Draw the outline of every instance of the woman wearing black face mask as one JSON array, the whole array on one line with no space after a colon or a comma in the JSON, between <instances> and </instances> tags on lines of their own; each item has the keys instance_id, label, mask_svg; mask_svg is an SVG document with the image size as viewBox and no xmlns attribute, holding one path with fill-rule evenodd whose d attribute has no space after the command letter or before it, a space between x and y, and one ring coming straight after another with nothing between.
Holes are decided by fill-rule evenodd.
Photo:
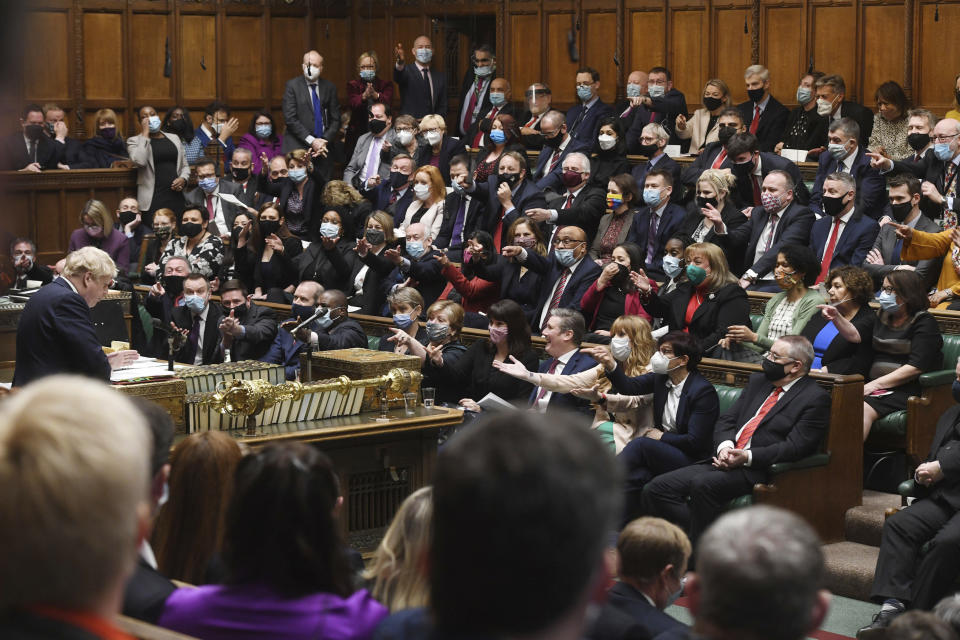
<instances>
[{"instance_id":1,"label":"woman wearing black face mask","mask_svg":"<svg viewBox=\"0 0 960 640\"><path fill-rule=\"evenodd\" d=\"M701 174L696 185L696 197L687 205L687 213L678 230L688 235L696 242L712 242L716 235L715 225L719 220L725 225L727 233L745 223L747 219L734 205L731 190L736 186L736 179L728 170L708 169Z\"/></svg>"},{"instance_id":2,"label":"woman wearing black face mask","mask_svg":"<svg viewBox=\"0 0 960 640\"><path fill-rule=\"evenodd\" d=\"M297 274L297 258L302 250L302 244L286 227L280 207L274 203L264 203L251 225L249 238L238 238L235 260L239 279L252 281L254 288L251 295L253 299L284 304L291 302L294 289L298 281Z\"/></svg>"},{"instance_id":3,"label":"woman wearing black face mask","mask_svg":"<svg viewBox=\"0 0 960 640\"><path fill-rule=\"evenodd\" d=\"M171 209L161 208L154 212L153 227L154 238L148 241L144 257L144 266L140 276L140 283L146 285L153 285L162 272L159 266L163 261L163 254L174 233L176 216Z\"/></svg>"},{"instance_id":4,"label":"woman wearing black face mask","mask_svg":"<svg viewBox=\"0 0 960 640\"><path fill-rule=\"evenodd\" d=\"M468 235L462 266L458 268L443 254L438 259L443 268L442 273L454 290L460 294L462 307L470 314L467 325L486 329L486 321L478 313L486 313L490 306L500 299L500 284L476 276L476 265L490 265L496 257L491 234L481 230L476 230Z\"/></svg>"},{"instance_id":5,"label":"woman wearing black face mask","mask_svg":"<svg viewBox=\"0 0 960 640\"><path fill-rule=\"evenodd\" d=\"M117 117L114 111L110 109L99 109L95 115L94 134L91 138L83 143L81 150L81 161L90 168L110 168L115 161L129 160L125 142L120 134L117 124Z\"/></svg>"},{"instance_id":6,"label":"woman wearing black face mask","mask_svg":"<svg viewBox=\"0 0 960 640\"><path fill-rule=\"evenodd\" d=\"M355 250L359 263L350 277L349 286L343 290L350 295L350 305L361 307L359 313L370 315L380 315L385 303L386 296L381 283L396 266L382 255L388 249L397 247L398 243L394 235L393 217L382 211L375 211L366 219L364 236L357 240Z\"/></svg>"},{"instance_id":7,"label":"woman wearing black face mask","mask_svg":"<svg viewBox=\"0 0 960 640\"><path fill-rule=\"evenodd\" d=\"M192 271L201 273L210 280L219 276L224 250L220 237L207 231L207 216L197 207L188 207L183 213L179 227L180 235L172 238L164 251L162 266L167 257L176 255L185 257L188 261Z\"/></svg>"},{"instance_id":8,"label":"woman wearing black face mask","mask_svg":"<svg viewBox=\"0 0 960 640\"><path fill-rule=\"evenodd\" d=\"M721 112L730 105L729 89L725 82L717 77L706 81L703 92L703 107L696 110L688 120L685 114L679 114L676 119L676 134L682 140L688 140L690 153L695 155L700 153L705 145L719 140L717 123Z\"/></svg>"},{"instance_id":9,"label":"woman wearing black face mask","mask_svg":"<svg viewBox=\"0 0 960 640\"><path fill-rule=\"evenodd\" d=\"M642 278L655 292L656 284L641 274L644 257L642 249L634 243L624 243L617 246L612 253L612 261L605 266L597 280L588 288L581 301L581 307L587 323L586 329L591 333L586 339L591 342L608 342L610 337L610 328L615 320L622 315L637 315L652 323L652 318L642 305L637 283Z\"/></svg>"}]
</instances>

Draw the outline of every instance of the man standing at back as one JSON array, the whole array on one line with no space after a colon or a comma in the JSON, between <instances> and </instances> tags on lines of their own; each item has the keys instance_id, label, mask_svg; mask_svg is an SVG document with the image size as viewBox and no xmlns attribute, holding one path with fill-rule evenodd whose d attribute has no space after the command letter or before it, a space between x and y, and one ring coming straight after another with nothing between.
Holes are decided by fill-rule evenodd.
<instances>
[{"instance_id":1,"label":"man standing at back","mask_svg":"<svg viewBox=\"0 0 960 640\"><path fill-rule=\"evenodd\" d=\"M398 43L395 51L396 61L393 77L401 92L401 105L400 114L410 115L418 119L428 114L438 114L446 120L448 115L447 81L444 72L435 70L430 66L434 53L431 40L427 35L421 35L415 39L412 51L416 62L412 65L406 65L402 43Z\"/></svg>"},{"instance_id":2,"label":"man standing at back","mask_svg":"<svg viewBox=\"0 0 960 640\"><path fill-rule=\"evenodd\" d=\"M340 112L336 87L329 81L320 77L323 70L323 57L314 49L303 55L303 75L287 81L282 102L282 111L286 126L283 139L282 150L284 154L296 149L309 148L313 155L326 157L328 143L338 134L340 127Z\"/></svg>"}]
</instances>

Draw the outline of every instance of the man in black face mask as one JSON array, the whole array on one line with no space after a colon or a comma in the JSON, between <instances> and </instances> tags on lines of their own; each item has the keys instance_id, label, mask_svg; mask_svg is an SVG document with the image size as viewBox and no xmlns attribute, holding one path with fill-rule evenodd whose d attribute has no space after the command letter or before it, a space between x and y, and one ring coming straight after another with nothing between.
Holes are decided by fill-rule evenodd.
<instances>
[{"instance_id":1,"label":"man in black face mask","mask_svg":"<svg viewBox=\"0 0 960 640\"><path fill-rule=\"evenodd\" d=\"M384 142L388 142L391 147L398 145L395 132L392 127L392 119L388 106L376 101L368 109L368 131L359 137L351 158L344 170L343 180L361 191L372 190L390 177L390 164L381 161L381 151L384 147Z\"/></svg>"},{"instance_id":2,"label":"man in black face mask","mask_svg":"<svg viewBox=\"0 0 960 640\"><path fill-rule=\"evenodd\" d=\"M696 189L696 183L704 170L712 168L717 169L732 169L732 162L728 156L727 145L734 134L746 131L740 111L734 107L728 107L721 112L717 119L718 141L706 144L693 163L683 170L681 178L682 183L687 187L686 192L692 196Z\"/></svg>"},{"instance_id":3,"label":"man in black face mask","mask_svg":"<svg viewBox=\"0 0 960 640\"><path fill-rule=\"evenodd\" d=\"M21 171L32 171L37 172L50 169L57 169L58 153L56 143L44 134L44 116L41 106L34 104L30 104L23 110L20 123L23 132L10 135L3 140L2 149L0 153L0 170Z\"/></svg>"},{"instance_id":4,"label":"man in black face mask","mask_svg":"<svg viewBox=\"0 0 960 640\"><path fill-rule=\"evenodd\" d=\"M230 172L222 178L222 183L229 183L234 185L238 188L234 194L240 202L249 207L253 207L256 199L257 191L257 180L255 176L251 177L252 153L248 148L239 147L234 150L230 167Z\"/></svg>"},{"instance_id":5,"label":"man in black face mask","mask_svg":"<svg viewBox=\"0 0 960 640\"><path fill-rule=\"evenodd\" d=\"M669 142L670 134L660 123L649 123L642 128L636 152L640 155L648 157L645 162L637 163L633 168L631 172L641 190L645 182L647 174L654 169L660 169L668 171L673 175L675 185L680 182L681 170L679 164L665 154L665 148Z\"/></svg>"},{"instance_id":6,"label":"man in black face mask","mask_svg":"<svg viewBox=\"0 0 960 640\"><path fill-rule=\"evenodd\" d=\"M873 277L877 289L887 274L895 270L915 270L925 282L928 288L935 285L939 274L942 260L937 258L915 261L901 261L900 257L903 241L896 233L897 226L889 224L882 227L862 267ZM941 231L939 226L922 213L919 205L921 198L921 180L910 174L897 174L888 179L888 195L893 219L898 224L929 233L937 233Z\"/></svg>"},{"instance_id":7,"label":"man in black face mask","mask_svg":"<svg viewBox=\"0 0 960 640\"><path fill-rule=\"evenodd\" d=\"M737 204L741 209L762 206L761 188L764 179L769 172L775 170L786 171L794 183L794 200L803 206L810 202L810 194L804 183L798 167L793 162L774 153L760 151L758 139L748 132L732 135L726 145L727 156L732 162L731 170L737 179L737 188L731 191Z\"/></svg>"},{"instance_id":8,"label":"man in black face mask","mask_svg":"<svg viewBox=\"0 0 960 640\"><path fill-rule=\"evenodd\" d=\"M252 304L244 284L238 280L227 280L221 287L221 303L223 316L218 325L221 337L220 356L225 361L258 360L266 354L277 333L278 328L272 312L268 309Z\"/></svg>"},{"instance_id":9,"label":"man in black face mask","mask_svg":"<svg viewBox=\"0 0 960 640\"><path fill-rule=\"evenodd\" d=\"M822 267L816 285L824 281L831 269L846 265L860 266L865 260L879 233L878 223L855 208L857 185L853 176L848 173L834 173L826 177L823 183L823 194L821 200L825 215L815 222L811 230L810 245L821 261Z\"/></svg>"},{"instance_id":10,"label":"man in black face mask","mask_svg":"<svg viewBox=\"0 0 960 640\"><path fill-rule=\"evenodd\" d=\"M547 205L543 192L534 184L527 179L527 164L524 155L515 151L507 151L502 156L499 165L498 174L488 177L487 182L467 186L466 191L482 202L486 203L486 230L493 236L494 247L497 253L504 246L512 244L512 238L508 238L507 234L512 223L527 211L535 209L545 209Z\"/></svg>"},{"instance_id":11,"label":"man in black face mask","mask_svg":"<svg viewBox=\"0 0 960 640\"><path fill-rule=\"evenodd\" d=\"M374 209L385 211L394 217L396 227L399 228L400 224L407 209L413 198L413 191L410 187L416 163L407 153L401 153L394 156L390 168L389 178L385 179L377 178L377 186L373 190L365 192L366 196L374 205Z\"/></svg>"},{"instance_id":12,"label":"man in black face mask","mask_svg":"<svg viewBox=\"0 0 960 640\"><path fill-rule=\"evenodd\" d=\"M744 77L749 100L737 105L747 126L748 132L756 136L758 140L760 150L764 152L772 152L784 131L789 114L788 109L770 94L770 71L762 65L751 65L745 70Z\"/></svg>"},{"instance_id":13,"label":"man in black face mask","mask_svg":"<svg viewBox=\"0 0 960 640\"><path fill-rule=\"evenodd\" d=\"M724 510L732 499L751 493L755 484L769 482L769 467L774 463L793 462L816 453L829 425L830 396L807 376L814 357L813 347L806 338L799 336L784 336L774 342L762 363L763 372L753 374L733 406L720 416L714 430L715 456L711 464L696 464L657 476L643 490L643 509L645 514L664 518L688 530L694 546L703 532Z\"/></svg>"},{"instance_id":14,"label":"man in black face mask","mask_svg":"<svg viewBox=\"0 0 960 640\"><path fill-rule=\"evenodd\" d=\"M183 304L183 286L185 278L190 274L191 269L187 260L182 256L172 256L167 259L163 266L163 273L155 284L151 286L149 293L144 299L144 306L152 318L159 319L162 327L169 327L171 322L173 309ZM161 357L166 355L166 334L161 331L153 331L153 337L146 348L142 349L143 354L147 356Z\"/></svg>"},{"instance_id":15,"label":"man in black face mask","mask_svg":"<svg viewBox=\"0 0 960 640\"><path fill-rule=\"evenodd\" d=\"M551 110L546 113L541 120L540 124L543 141L543 148L540 153L537 165L530 176L541 190L549 189L559 192L563 190L562 173L561 163L566 155L573 152L581 152L589 154L592 142L582 141L571 138L567 130L566 117L561 111Z\"/></svg>"}]
</instances>

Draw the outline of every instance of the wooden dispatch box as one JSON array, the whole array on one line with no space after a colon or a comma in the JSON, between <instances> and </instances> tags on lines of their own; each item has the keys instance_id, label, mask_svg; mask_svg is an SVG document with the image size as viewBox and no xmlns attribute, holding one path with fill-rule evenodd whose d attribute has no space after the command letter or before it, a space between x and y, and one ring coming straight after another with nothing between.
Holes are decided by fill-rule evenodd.
<instances>
[{"instance_id":1,"label":"wooden dispatch box","mask_svg":"<svg viewBox=\"0 0 960 640\"><path fill-rule=\"evenodd\" d=\"M420 372L421 362L417 356L378 351L362 348L346 349L314 352L309 354L311 366L307 366L307 354L302 354L300 372L302 382L330 379L345 375L353 380L375 377L388 373L391 369L398 368ZM377 387L369 387L365 389L361 412L372 411L379 411L380 405ZM391 407L403 406L402 394L388 390L388 402ZM413 390L419 396L420 385L418 380Z\"/></svg>"},{"instance_id":2,"label":"wooden dispatch box","mask_svg":"<svg viewBox=\"0 0 960 640\"><path fill-rule=\"evenodd\" d=\"M176 433L185 433L184 404L186 393L186 383L181 379L173 377L145 382L125 384L116 384L112 387L122 393L132 396L138 396L158 404L166 410L174 421Z\"/></svg>"}]
</instances>

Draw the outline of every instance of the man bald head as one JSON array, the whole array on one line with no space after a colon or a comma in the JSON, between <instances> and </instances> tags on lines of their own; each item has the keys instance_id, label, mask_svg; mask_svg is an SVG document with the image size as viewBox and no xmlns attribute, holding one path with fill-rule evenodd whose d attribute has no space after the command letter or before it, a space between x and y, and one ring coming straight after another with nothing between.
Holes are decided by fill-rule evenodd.
<instances>
[{"instance_id":1,"label":"man bald head","mask_svg":"<svg viewBox=\"0 0 960 640\"><path fill-rule=\"evenodd\" d=\"M316 81L320 76L323 70L323 57L316 50L311 50L304 54L302 63L304 76L310 81Z\"/></svg>"}]
</instances>

